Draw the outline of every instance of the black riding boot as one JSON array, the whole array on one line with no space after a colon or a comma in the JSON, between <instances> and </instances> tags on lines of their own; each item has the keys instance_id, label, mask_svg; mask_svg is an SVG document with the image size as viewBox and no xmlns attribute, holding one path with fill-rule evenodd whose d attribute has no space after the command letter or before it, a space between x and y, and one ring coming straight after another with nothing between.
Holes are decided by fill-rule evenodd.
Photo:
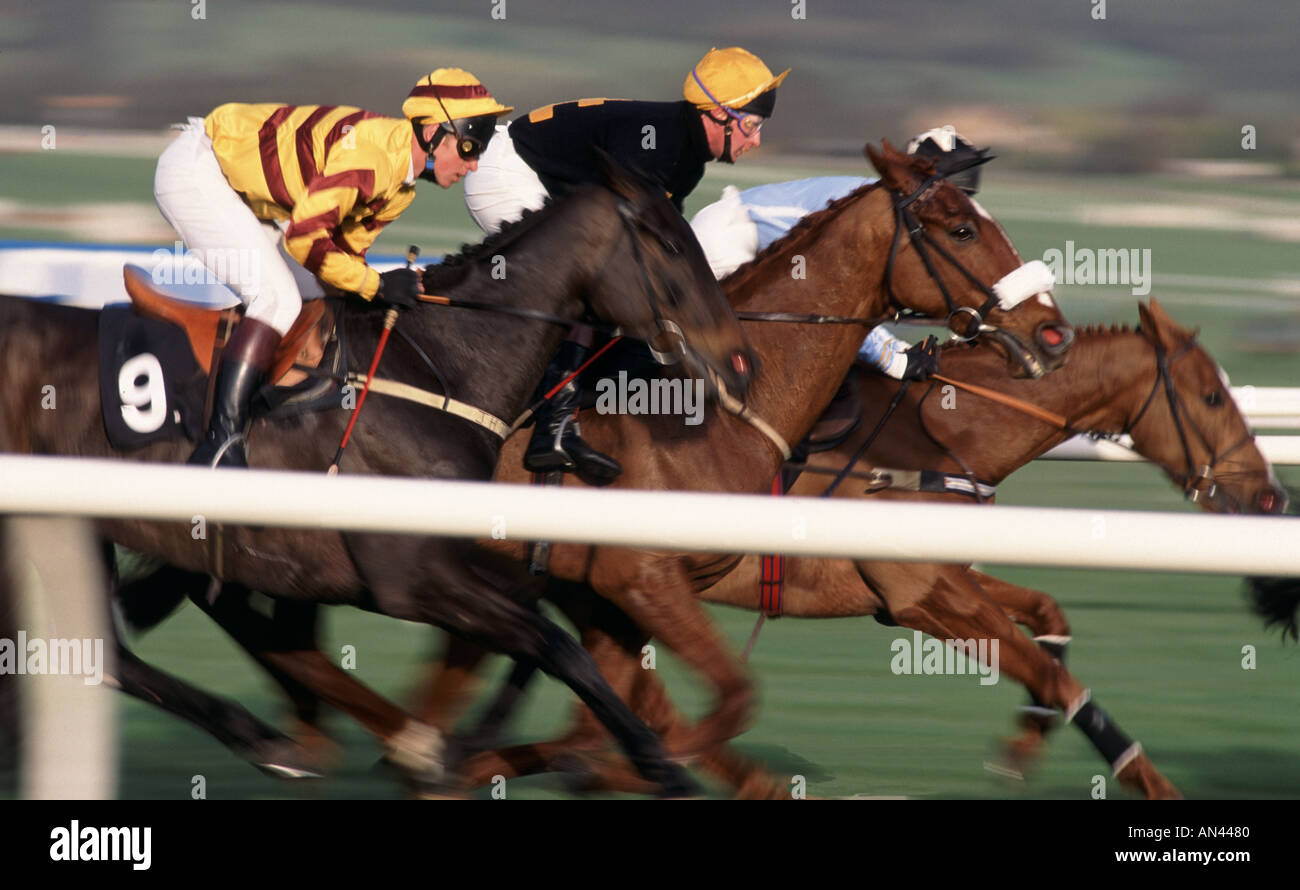
<instances>
[{"instance_id":1,"label":"black riding boot","mask_svg":"<svg viewBox=\"0 0 1300 890\"><path fill-rule=\"evenodd\" d=\"M537 409L535 428L524 458L524 467L531 472L574 471L587 485L609 485L622 471L622 467L616 460L593 449L580 437L576 416L580 401L580 390L575 381L571 381ZM543 376L538 393L543 395L578 368L587 358L590 351L576 342L565 340Z\"/></svg>"},{"instance_id":2,"label":"black riding boot","mask_svg":"<svg viewBox=\"0 0 1300 890\"><path fill-rule=\"evenodd\" d=\"M205 436L189 459L188 464L212 466L215 459L217 466L245 468L247 464L244 436L248 425L250 403L254 395L264 383L281 336L275 329L255 319L244 318L239 324L222 353L216 380L212 415Z\"/></svg>"}]
</instances>

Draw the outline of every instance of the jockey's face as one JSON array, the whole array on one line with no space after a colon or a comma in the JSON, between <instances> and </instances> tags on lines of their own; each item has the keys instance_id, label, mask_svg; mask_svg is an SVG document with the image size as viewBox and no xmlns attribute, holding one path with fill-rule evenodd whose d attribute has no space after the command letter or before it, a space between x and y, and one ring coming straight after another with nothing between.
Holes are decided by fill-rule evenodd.
<instances>
[{"instance_id":1,"label":"jockey's face","mask_svg":"<svg viewBox=\"0 0 1300 890\"><path fill-rule=\"evenodd\" d=\"M477 170L478 159L468 161L461 158L457 150L455 137L444 136L436 147L433 155L434 163L434 173L437 183L446 190L458 182L469 172ZM426 133L430 138L437 132L437 128L430 126Z\"/></svg>"},{"instance_id":2,"label":"jockey's face","mask_svg":"<svg viewBox=\"0 0 1300 890\"><path fill-rule=\"evenodd\" d=\"M744 115L744 122L739 122L719 109L712 112L701 112L710 151L716 159L734 162L742 154L761 145L761 127L763 119L755 115ZM725 137L729 128L731 132L730 150L727 150ZM727 156L723 157L725 151Z\"/></svg>"}]
</instances>

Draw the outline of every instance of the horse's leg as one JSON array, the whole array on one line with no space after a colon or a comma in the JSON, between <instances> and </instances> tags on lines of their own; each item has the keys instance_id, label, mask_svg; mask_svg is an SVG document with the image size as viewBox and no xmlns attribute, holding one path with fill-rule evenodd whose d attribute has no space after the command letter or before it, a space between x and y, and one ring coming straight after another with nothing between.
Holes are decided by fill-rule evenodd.
<instances>
[{"instance_id":1,"label":"horse's leg","mask_svg":"<svg viewBox=\"0 0 1300 890\"><path fill-rule=\"evenodd\" d=\"M1063 663L1071 634L1067 618L1058 603L1047 593L1022 587L973 569L967 569L973 579L1014 621L1027 627L1038 645L1053 658ZM1022 707L1019 719L1020 734L1004 741L1003 754L1008 770L1023 775L1031 767L1045 743L1047 735L1059 725L1058 713L1037 699L1030 693L1030 704Z\"/></svg>"},{"instance_id":2,"label":"horse's leg","mask_svg":"<svg viewBox=\"0 0 1300 890\"><path fill-rule=\"evenodd\" d=\"M396 617L433 623L489 649L536 662L542 670L565 683L587 704L632 760L641 775L670 794L694 793L698 788L683 768L669 761L657 737L626 706L606 682L585 650L559 627L533 609L500 592L506 589L526 589L532 582L514 562L468 543L437 539L419 539L374 535L347 535L349 547L380 610ZM423 579L438 578L440 591L431 593Z\"/></svg>"},{"instance_id":3,"label":"horse's leg","mask_svg":"<svg viewBox=\"0 0 1300 890\"><path fill-rule=\"evenodd\" d=\"M268 618L250 607L250 590L228 582L213 603L203 593L192 597L193 601L215 621L287 691L298 707L298 714L315 718L316 701L324 701L356 720L385 746L387 761L417 777L442 777L442 734L416 720L329 660L315 645L315 608L293 608L297 603L277 609L275 618ZM320 749L331 750L333 742L313 729L314 723L303 723L306 739Z\"/></svg>"},{"instance_id":4,"label":"horse's leg","mask_svg":"<svg viewBox=\"0 0 1300 890\"><path fill-rule=\"evenodd\" d=\"M118 639L117 644L117 684L123 692L175 715L206 731L237 755L268 774L281 778L318 778L323 775L311 753L292 739L264 723L235 702L213 696L142 661Z\"/></svg>"},{"instance_id":5,"label":"horse's leg","mask_svg":"<svg viewBox=\"0 0 1300 890\"><path fill-rule=\"evenodd\" d=\"M581 632L582 644L609 684L629 705L633 704L630 696L639 675L649 673L640 668L640 649L647 638L622 612L581 585L564 585L551 588L555 601ZM460 776L466 788L478 787L498 775L508 778L559 769L580 774L584 783L590 778L585 759L580 759L581 766L574 766L577 754L607 747L609 739L608 733L588 708L578 702L574 709L574 718L568 730L558 739L516 745L501 749L481 751L466 761ZM609 789L648 793L653 791L642 777L624 767L625 781Z\"/></svg>"},{"instance_id":6,"label":"horse's leg","mask_svg":"<svg viewBox=\"0 0 1300 890\"><path fill-rule=\"evenodd\" d=\"M413 714L425 724L435 727L445 735L450 735L465 709L473 698L478 685L477 670L489 653L482 647L449 634L442 653L430 663L422 689L417 694L411 709Z\"/></svg>"},{"instance_id":7,"label":"horse's leg","mask_svg":"<svg viewBox=\"0 0 1300 890\"><path fill-rule=\"evenodd\" d=\"M590 575L592 588L624 611L646 635L654 637L712 684L717 697L713 710L698 722L688 737L682 754L689 756L708 749L741 733L751 720L755 696L754 688L740 663L696 599L694 589L679 558L648 555L630 560L628 551L608 548L600 550Z\"/></svg>"},{"instance_id":8,"label":"horse's leg","mask_svg":"<svg viewBox=\"0 0 1300 890\"><path fill-rule=\"evenodd\" d=\"M997 604L987 596L963 566L862 562L858 568L884 598L892 616L900 625L919 630L941 640L988 640L997 642L997 669L1026 686L1037 699L1064 712L1106 759L1122 785L1151 799L1180 796L1172 784L1158 772L1144 752L1090 699L1090 693L1064 667L1020 632Z\"/></svg>"},{"instance_id":9,"label":"horse's leg","mask_svg":"<svg viewBox=\"0 0 1300 890\"><path fill-rule=\"evenodd\" d=\"M121 691L183 719L208 733L238 756L264 772L280 778L317 778L323 774L313 753L259 719L235 702L215 696L144 662L127 647L113 623L109 628L117 653L117 675L111 679ZM105 540L102 552L104 565L127 625L146 630L160 623L197 583L194 574L167 566L127 582L119 581L116 554L112 544Z\"/></svg>"}]
</instances>

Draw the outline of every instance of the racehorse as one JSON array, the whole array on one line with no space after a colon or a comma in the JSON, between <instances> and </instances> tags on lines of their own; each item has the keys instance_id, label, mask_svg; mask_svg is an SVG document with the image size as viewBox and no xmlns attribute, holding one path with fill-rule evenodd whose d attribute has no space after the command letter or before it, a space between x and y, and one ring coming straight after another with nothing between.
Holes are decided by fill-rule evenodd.
<instances>
[{"instance_id":1,"label":"racehorse","mask_svg":"<svg viewBox=\"0 0 1300 890\"><path fill-rule=\"evenodd\" d=\"M383 356L383 373L405 384L442 384L442 395L456 398L499 422L496 428L378 394L366 402L343 465L345 472L487 480L492 476L508 421L520 415L567 326L590 313L683 358L687 366L740 397L749 386L752 364L744 337L688 226L659 187L604 161L605 187L591 186L526 218L424 275L425 290L452 301L498 306L499 312L469 312L424 306L404 314L396 326L406 346L395 341ZM215 576L289 600L353 604L394 617L430 623L497 651L535 660L595 707L648 779L672 795L689 792L694 786L683 768L666 760L656 739L608 688L576 641L522 602L536 583L519 567L472 543L410 536L277 529L226 528L210 542L193 538L189 525L111 520L101 523L104 537L178 567ZM155 443L129 454L114 453L102 420L96 364L99 312L6 297L0 300L0 360L5 386L0 401L0 451L180 462L192 447L182 440ZM348 420L348 412L338 409L255 423L251 436L252 467L324 471ZM375 354L385 313L374 307L343 315L347 368L366 368ZM413 725L397 746L436 769L442 741ZM43 395L56 397L55 410L43 410Z\"/></svg>"},{"instance_id":2,"label":"racehorse","mask_svg":"<svg viewBox=\"0 0 1300 890\"><path fill-rule=\"evenodd\" d=\"M947 319L969 336L980 330L993 336L1002 367L1035 374L1061 365L1073 335L1048 295L1035 285L1016 284L1025 268L1000 226L936 173L929 161L897 152L886 143L881 151L866 150L882 179L813 214L725 283L736 309L763 314L782 322L749 329L756 349L769 368L758 380L744 406L754 426L744 419L717 412L700 428L684 427L680 418L595 414L584 419L584 436L624 456L625 471L616 487L765 492L789 448L812 426L853 361L864 323L875 323L895 300L928 315ZM694 599L695 592L735 563L735 559L558 545L551 552L551 575L569 582L590 582L597 591L634 613L635 620L707 676L719 694L718 707L701 724L692 747L705 748L738 732L747 720L752 698L751 684ZM240 605L240 598L222 596L214 608L237 640L281 675L297 660L301 673L292 678L291 693L300 692L306 677L321 690L322 675L307 671L309 661L326 670L322 658L308 654L310 634L291 645L269 624ZM372 727L404 719L390 704L387 716L377 721L385 706L373 695L362 704L354 682L335 669L325 697ZM505 554L521 561L526 554L517 543L497 544ZM498 479L519 481L503 464ZM185 579L174 573L166 583L182 585Z\"/></svg>"},{"instance_id":3,"label":"racehorse","mask_svg":"<svg viewBox=\"0 0 1300 890\"><path fill-rule=\"evenodd\" d=\"M991 499L994 487L1013 471L1074 434L1131 435L1134 449L1157 464L1190 499L1215 512L1276 514L1287 501L1232 399L1217 364L1155 302L1140 307L1141 329L1080 329L1067 368L1032 384L1006 378L988 347L947 347L942 352L942 377L926 386L910 385L889 420L833 495L876 500L966 501ZM875 616L884 623L919 630L941 640L998 639L999 670L1028 687L1036 703L1024 715L1022 737L1009 741L1007 753L1018 772L1041 745L1049 713L1081 714L1089 693L1062 663L1071 628L1058 604L1048 596L960 565L818 559L787 557L780 615L809 618ZM583 640L616 688L631 689L634 706L675 750L684 727L655 676L639 665L646 636L624 617L570 591L557 601L584 631ZM861 366L853 374L862 405L862 423L837 447L811 455L790 495L821 496L859 452L902 384ZM510 775L543 770L562 756L572 770L575 751L601 746L599 727L584 715L562 740L479 755L464 766L463 779L471 786L494 774ZM1093 703L1088 718L1075 721L1111 764L1122 784L1153 799L1177 793L1137 747ZM702 756L700 764L724 777L745 795L789 797L789 784L769 778L759 766L733 751L719 748ZM699 594L703 600L748 609L761 608L762 558L748 555L734 571ZM622 790L644 790L620 765L598 760L580 765L591 785ZM1040 646L1016 629L1014 621L1028 625ZM926 470L928 491L914 490ZM950 404L937 391L952 385Z\"/></svg>"}]
</instances>

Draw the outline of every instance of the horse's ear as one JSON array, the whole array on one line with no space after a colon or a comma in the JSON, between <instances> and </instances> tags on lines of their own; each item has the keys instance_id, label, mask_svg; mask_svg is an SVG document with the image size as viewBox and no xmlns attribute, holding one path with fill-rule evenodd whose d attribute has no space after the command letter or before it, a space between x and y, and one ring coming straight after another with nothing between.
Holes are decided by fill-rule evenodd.
<instances>
[{"instance_id":1,"label":"horse's ear","mask_svg":"<svg viewBox=\"0 0 1300 890\"><path fill-rule=\"evenodd\" d=\"M1156 299L1152 298L1149 304L1138 303L1138 307L1142 330L1147 334L1148 339L1169 349L1175 346L1176 335L1182 333L1181 329L1163 309Z\"/></svg>"},{"instance_id":2,"label":"horse's ear","mask_svg":"<svg viewBox=\"0 0 1300 890\"><path fill-rule=\"evenodd\" d=\"M634 201L645 188L645 182L634 173L623 166L610 154L598 146L592 146L595 156L597 169L605 185L616 194L629 201Z\"/></svg>"},{"instance_id":3,"label":"horse's ear","mask_svg":"<svg viewBox=\"0 0 1300 890\"><path fill-rule=\"evenodd\" d=\"M1156 342L1158 328L1151 314L1147 304L1139 302L1138 309L1140 322L1139 327L1146 339Z\"/></svg>"},{"instance_id":4,"label":"horse's ear","mask_svg":"<svg viewBox=\"0 0 1300 890\"><path fill-rule=\"evenodd\" d=\"M913 157L899 151L886 139L882 139L880 151L869 143L864 146L864 154L879 174L882 182L888 190L904 193L910 193L920 184L921 180L912 163Z\"/></svg>"}]
</instances>

